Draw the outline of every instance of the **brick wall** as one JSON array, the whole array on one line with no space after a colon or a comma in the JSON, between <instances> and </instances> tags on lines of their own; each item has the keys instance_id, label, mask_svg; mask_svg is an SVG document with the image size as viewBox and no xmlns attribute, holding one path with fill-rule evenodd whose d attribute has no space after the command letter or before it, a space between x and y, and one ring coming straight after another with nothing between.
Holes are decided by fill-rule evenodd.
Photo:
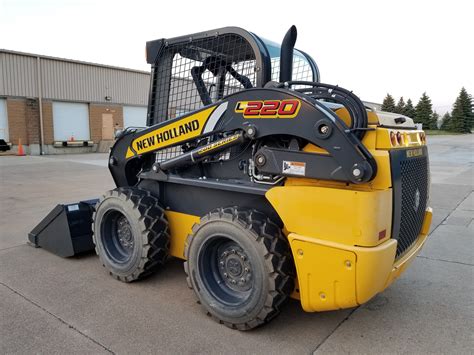
<instances>
[{"instance_id":1,"label":"brick wall","mask_svg":"<svg viewBox=\"0 0 474 355\"><path fill-rule=\"evenodd\" d=\"M39 104L37 99L26 99L25 104L26 102L25 111L26 124L27 136L27 144L40 144L40 127L39 108Z\"/></svg>"},{"instance_id":2,"label":"brick wall","mask_svg":"<svg viewBox=\"0 0 474 355\"><path fill-rule=\"evenodd\" d=\"M102 114L112 114L114 127L117 123L119 127L123 128L123 111L122 106L115 105L111 105L89 104L89 114L90 136L91 139L94 143L98 143L102 138Z\"/></svg>"},{"instance_id":3,"label":"brick wall","mask_svg":"<svg viewBox=\"0 0 474 355\"><path fill-rule=\"evenodd\" d=\"M9 137L10 141L14 144L18 144L18 141L21 137L22 144L29 144L28 139L26 119L26 99L17 99L7 98L7 113L8 117Z\"/></svg>"}]
</instances>

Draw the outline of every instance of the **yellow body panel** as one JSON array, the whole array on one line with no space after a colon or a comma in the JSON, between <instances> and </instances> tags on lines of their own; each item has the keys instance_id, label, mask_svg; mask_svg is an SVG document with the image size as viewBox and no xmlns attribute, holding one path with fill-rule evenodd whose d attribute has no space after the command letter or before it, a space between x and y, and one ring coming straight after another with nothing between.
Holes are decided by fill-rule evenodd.
<instances>
[{"instance_id":1,"label":"yellow body panel","mask_svg":"<svg viewBox=\"0 0 474 355\"><path fill-rule=\"evenodd\" d=\"M395 239L390 239L375 247L363 247L333 242L316 238L290 233L288 237L296 265L300 300L304 310L309 312L341 309L356 306L366 302L390 285L395 279L399 277L420 251L426 240L433 213L429 207L426 212L422 231L416 243L399 260L395 261L395 256L397 243Z\"/></svg>"},{"instance_id":2,"label":"yellow body panel","mask_svg":"<svg viewBox=\"0 0 474 355\"><path fill-rule=\"evenodd\" d=\"M351 118L349 113L347 109L345 108L340 108L335 111L335 112L338 116L340 118L344 121L347 126L351 126ZM368 123L370 125L377 125L379 122L377 115L372 111L367 111Z\"/></svg>"},{"instance_id":3,"label":"yellow body panel","mask_svg":"<svg viewBox=\"0 0 474 355\"><path fill-rule=\"evenodd\" d=\"M266 193L266 197L275 209L289 232L335 242L364 246L374 246L386 239L390 238L392 209L392 194L390 189L384 190L362 191L314 186L284 186L272 188Z\"/></svg>"},{"instance_id":4,"label":"yellow body panel","mask_svg":"<svg viewBox=\"0 0 474 355\"><path fill-rule=\"evenodd\" d=\"M292 233L288 237L291 247L297 270L300 295L300 299L303 309L310 312L352 307L356 305L355 293L355 268L351 267L356 264L356 255L352 252L306 241L307 237L302 237Z\"/></svg>"},{"instance_id":5,"label":"yellow body panel","mask_svg":"<svg viewBox=\"0 0 474 355\"><path fill-rule=\"evenodd\" d=\"M200 217L172 211L166 209L165 214L168 220L171 239L170 240L170 248L169 253L170 255L181 259L185 259L184 254L184 249L187 236L192 233L192 227L195 223L199 223Z\"/></svg>"}]
</instances>

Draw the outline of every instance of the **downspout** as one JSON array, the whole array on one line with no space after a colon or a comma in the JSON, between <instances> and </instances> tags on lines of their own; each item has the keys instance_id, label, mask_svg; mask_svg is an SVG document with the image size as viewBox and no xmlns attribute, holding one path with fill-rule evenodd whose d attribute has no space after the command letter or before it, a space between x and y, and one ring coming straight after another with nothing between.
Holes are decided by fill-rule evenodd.
<instances>
[{"instance_id":1,"label":"downspout","mask_svg":"<svg viewBox=\"0 0 474 355\"><path fill-rule=\"evenodd\" d=\"M42 88L41 71L40 58L41 57L37 56L37 74L38 96L39 109L40 129L40 155L44 155L43 144L44 146L44 136L43 119L42 98Z\"/></svg>"}]
</instances>

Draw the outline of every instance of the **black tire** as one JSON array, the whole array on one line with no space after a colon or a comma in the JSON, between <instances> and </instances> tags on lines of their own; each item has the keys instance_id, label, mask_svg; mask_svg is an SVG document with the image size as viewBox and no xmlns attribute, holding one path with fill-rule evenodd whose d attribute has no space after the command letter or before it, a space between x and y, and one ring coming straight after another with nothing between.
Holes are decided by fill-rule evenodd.
<instances>
[{"instance_id":1,"label":"black tire","mask_svg":"<svg viewBox=\"0 0 474 355\"><path fill-rule=\"evenodd\" d=\"M287 300L294 287L294 266L288 243L280 228L259 211L231 207L217 209L201 218L200 224L193 225L193 234L188 236L185 248L185 270L189 287L193 289L198 300L215 320L233 329L248 330L259 326L269 321L279 314L281 305Z\"/></svg>"},{"instance_id":2,"label":"black tire","mask_svg":"<svg viewBox=\"0 0 474 355\"><path fill-rule=\"evenodd\" d=\"M97 205L93 218L93 239L96 251L103 265L115 279L125 282L131 282L145 277L153 273L164 264L168 256L169 242L168 222L163 210L160 206L157 198L147 191L136 188L119 188L107 192Z\"/></svg>"}]
</instances>

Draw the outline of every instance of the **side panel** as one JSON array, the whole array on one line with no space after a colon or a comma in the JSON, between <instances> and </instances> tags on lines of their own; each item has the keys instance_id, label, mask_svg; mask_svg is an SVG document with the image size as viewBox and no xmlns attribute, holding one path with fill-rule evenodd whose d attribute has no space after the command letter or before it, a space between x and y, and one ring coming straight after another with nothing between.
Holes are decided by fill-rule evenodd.
<instances>
[{"instance_id":1,"label":"side panel","mask_svg":"<svg viewBox=\"0 0 474 355\"><path fill-rule=\"evenodd\" d=\"M200 217L198 216L190 215L169 210L168 210L164 212L169 222L170 236L171 236L169 253L170 255L181 259L185 259L184 254L184 249L186 240L188 235L192 233L192 226L200 221Z\"/></svg>"},{"instance_id":2,"label":"side panel","mask_svg":"<svg viewBox=\"0 0 474 355\"><path fill-rule=\"evenodd\" d=\"M192 226L200 221L200 217L219 207L238 206L243 208L254 209L261 211L278 224L282 226L281 220L270 204L263 195L254 194L201 187L172 183L168 182L166 183L149 180L145 180L138 187L150 191L155 195L160 197L160 201L166 211L165 212L169 222L171 240L170 249L170 255L184 260L184 248L187 236L192 232Z\"/></svg>"},{"instance_id":3,"label":"side panel","mask_svg":"<svg viewBox=\"0 0 474 355\"><path fill-rule=\"evenodd\" d=\"M403 266L416 256L425 238L420 238L421 243L419 248L413 251L407 259L400 265L394 264L397 241L391 239L375 247L364 247L352 246L290 233L288 237L294 258L299 282L300 300L304 310L309 312L331 310L351 307L365 303L378 293L384 290L394 278L398 277L403 270Z\"/></svg>"},{"instance_id":4,"label":"side panel","mask_svg":"<svg viewBox=\"0 0 474 355\"><path fill-rule=\"evenodd\" d=\"M339 309L353 307L357 305L356 294L356 272L355 268L356 262L356 255L349 251L333 248L318 244L304 241L296 238L298 237L290 233L289 239L297 271L300 294L300 298L303 309L309 312Z\"/></svg>"},{"instance_id":5,"label":"side panel","mask_svg":"<svg viewBox=\"0 0 474 355\"><path fill-rule=\"evenodd\" d=\"M350 245L367 246L375 246L390 238L392 209L392 189L367 191L358 191L354 190L312 186L285 186L283 187L274 187L267 192L266 196L280 216L286 229L290 232L316 238Z\"/></svg>"}]
</instances>

